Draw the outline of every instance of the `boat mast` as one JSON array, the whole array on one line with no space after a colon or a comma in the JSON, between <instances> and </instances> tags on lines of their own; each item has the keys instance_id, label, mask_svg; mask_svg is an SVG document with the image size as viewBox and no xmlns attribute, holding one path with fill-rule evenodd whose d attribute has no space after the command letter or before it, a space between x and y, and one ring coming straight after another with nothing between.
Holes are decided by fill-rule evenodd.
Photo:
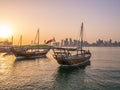
<instances>
[{"instance_id":1,"label":"boat mast","mask_svg":"<svg viewBox=\"0 0 120 90\"><path fill-rule=\"evenodd\" d=\"M38 28L36 36L34 42L35 45L36 43L37 40L37 49L39 52L39 28Z\"/></svg>"},{"instance_id":2,"label":"boat mast","mask_svg":"<svg viewBox=\"0 0 120 90\"><path fill-rule=\"evenodd\" d=\"M22 36L21 34L20 39L18 43L18 44L21 48L22 42Z\"/></svg>"},{"instance_id":3,"label":"boat mast","mask_svg":"<svg viewBox=\"0 0 120 90\"><path fill-rule=\"evenodd\" d=\"M39 28L37 32L38 34L38 52L39 50Z\"/></svg>"},{"instance_id":4,"label":"boat mast","mask_svg":"<svg viewBox=\"0 0 120 90\"><path fill-rule=\"evenodd\" d=\"M81 38L81 48L80 46L82 52L83 40L83 21L81 25L81 30L80 34Z\"/></svg>"},{"instance_id":5,"label":"boat mast","mask_svg":"<svg viewBox=\"0 0 120 90\"><path fill-rule=\"evenodd\" d=\"M22 44L22 34L20 37L20 47Z\"/></svg>"},{"instance_id":6,"label":"boat mast","mask_svg":"<svg viewBox=\"0 0 120 90\"><path fill-rule=\"evenodd\" d=\"M13 37L12 35L11 40L12 46L13 44Z\"/></svg>"}]
</instances>

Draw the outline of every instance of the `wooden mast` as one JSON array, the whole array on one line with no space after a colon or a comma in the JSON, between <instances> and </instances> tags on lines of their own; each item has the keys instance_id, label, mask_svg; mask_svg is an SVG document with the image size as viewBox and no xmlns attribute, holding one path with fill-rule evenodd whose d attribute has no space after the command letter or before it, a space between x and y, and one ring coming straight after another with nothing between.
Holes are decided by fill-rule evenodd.
<instances>
[{"instance_id":1,"label":"wooden mast","mask_svg":"<svg viewBox=\"0 0 120 90\"><path fill-rule=\"evenodd\" d=\"M39 50L39 28L37 32L38 34L38 52Z\"/></svg>"},{"instance_id":2,"label":"wooden mast","mask_svg":"<svg viewBox=\"0 0 120 90\"><path fill-rule=\"evenodd\" d=\"M81 30L80 34L81 38L81 48L80 46L82 52L83 40L83 21L81 25Z\"/></svg>"},{"instance_id":3,"label":"wooden mast","mask_svg":"<svg viewBox=\"0 0 120 90\"><path fill-rule=\"evenodd\" d=\"M36 43L36 39L37 41L37 49L39 52L39 28L38 28L36 36L34 42L35 45Z\"/></svg>"},{"instance_id":4,"label":"wooden mast","mask_svg":"<svg viewBox=\"0 0 120 90\"><path fill-rule=\"evenodd\" d=\"M11 40L12 46L13 44L13 37L12 35Z\"/></svg>"},{"instance_id":5,"label":"wooden mast","mask_svg":"<svg viewBox=\"0 0 120 90\"><path fill-rule=\"evenodd\" d=\"M22 42L22 36L21 34L20 39L18 43L18 44L21 48Z\"/></svg>"}]
</instances>

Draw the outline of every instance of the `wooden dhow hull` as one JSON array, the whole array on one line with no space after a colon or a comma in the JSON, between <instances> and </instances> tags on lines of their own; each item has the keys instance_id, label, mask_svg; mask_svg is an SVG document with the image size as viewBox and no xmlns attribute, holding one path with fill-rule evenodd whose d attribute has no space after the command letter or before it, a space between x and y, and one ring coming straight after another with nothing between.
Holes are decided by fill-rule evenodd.
<instances>
[{"instance_id":1,"label":"wooden dhow hull","mask_svg":"<svg viewBox=\"0 0 120 90\"><path fill-rule=\"evenodd\" d=\"M46 57L47 52L48 54L49 49L42 51L36 51L28 52L24 50L19 51L21 50L15 50L13 47L12 51L16 58L17 59L29 58L27 59L31 58L35 58Z\"/></svg>"},{"instance_id":2,"label":"wooden dhow hull","mask_svg":"<svg viewBox=\"0 0 120 90\"><path fill-rule=\"evenodd\" d=\"M65 57L62 56L54 57L58 63L59 64L63 66L71 66L82 65L86 65L88 63L91 56L91 54L88 54L84 55L77 55Z\"/></svg>"},{"instance_id":3,"label":"wooden dhow hull","mask_svg":"<svg viewBox=\"0 0 120 90\"><path fill-rule=\"evenodd\" d=\"M15 53L16 59L31 58L36 58L45 57L47 53L48 52L43 53L41 52L35 53L37 52L32 52L28 53Z\"/></svg>"}]
</instances>

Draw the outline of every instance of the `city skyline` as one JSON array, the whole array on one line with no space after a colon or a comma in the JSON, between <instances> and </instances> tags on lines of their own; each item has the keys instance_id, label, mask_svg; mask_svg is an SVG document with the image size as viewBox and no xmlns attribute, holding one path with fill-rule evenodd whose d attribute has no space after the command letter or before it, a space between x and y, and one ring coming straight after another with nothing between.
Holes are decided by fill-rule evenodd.
<instances>
[{"instance_id":1,"label":"city skyline","mask_svg":"<svg viewBox=\"0 0 120 90\"><path fill-rule=\"evenodd\" d=\"M59 41L58 41L54 38L48 40L44 40L44 42L40 44L43 45L45 44L46 45L61 46L76 46L74 47L79 46L82 45L79 43L81 43L79 39L69 38L65 38ZM97 41L91 42L84 40L83 42L83 46L91 46L106 47L120 47L120 41L115 41L111 39L106 40L100 39L95 40ZM3 46L20 45L18 44L20 43L14 44L13 38L10 39L12 40L5 39L7 40L0 40L0 45ZM30 44L26 44L27 45L34 45L34 44L32 41ZM24 46L25 44L21 44Z\"/></svg>"},{"instance_id":2,"label":"city skyline","mask_svg":"<svg viewBox=\"0 0 120 90\"><path fill-rule=\"evenodd\" d=\"M23 37L23 44L27 44L31 43L31 40L34 40L36 32L39 27L40 31L40 41L42 44L44 40L48 40L54 37L59 41L64 38L67 37L77 38L80 28L82 21L84 24L84 29L86 38L87 36L87 41L89 42L93 42L99 38L102 38L103 40L107 40L111 38L115 41L119 41L120 36L119 35L120 26L119 28L120 18L120 11L119 13L120 7L120 1L118 0L18 0L1 0L0 3L0 29L3 26L9 27L9 29L11 29L12 34L14 38L14 43L17 44L21 34ZM1 33L0 32L0 36L6 36Z\"/></svg>"},{"instance_id":3,"label":"city skyline","mask_svg":"<svg viewBox=\"0 0 120 90\"><path fill-rule=\"evenodd\" d=\"M94 42L91 42L91 43L87 41L83 41L83 46L92 46L105 47L115 47L113 46L117 47L115 46L119 47L120 45L120 41L113 41L112 39L106 40L98 39ZM52 43L54 44L52 45L61 46L81 46L81 41L79 40L74 39L70 38L66 38L64 39L59 42Z\"/></svg>"}]
</instances>

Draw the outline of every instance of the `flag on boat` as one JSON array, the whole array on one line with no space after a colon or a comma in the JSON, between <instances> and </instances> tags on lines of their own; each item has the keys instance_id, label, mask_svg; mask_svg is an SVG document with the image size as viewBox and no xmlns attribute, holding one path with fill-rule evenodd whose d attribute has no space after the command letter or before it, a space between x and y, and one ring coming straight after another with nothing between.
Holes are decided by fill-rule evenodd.
<instances>
[{"instance_id":1,"label":"flag on boat","mask_svg":"<svg viewBox=\"0 0 120 90\"><path fill-rule=\"evenodd\" d=\"M46 40L44 41L46 45L47 44L48 44L52 42L55 42L55 38L54 38L52 39L51 39L47 41Z\"/></svg>"}]
</instances>

